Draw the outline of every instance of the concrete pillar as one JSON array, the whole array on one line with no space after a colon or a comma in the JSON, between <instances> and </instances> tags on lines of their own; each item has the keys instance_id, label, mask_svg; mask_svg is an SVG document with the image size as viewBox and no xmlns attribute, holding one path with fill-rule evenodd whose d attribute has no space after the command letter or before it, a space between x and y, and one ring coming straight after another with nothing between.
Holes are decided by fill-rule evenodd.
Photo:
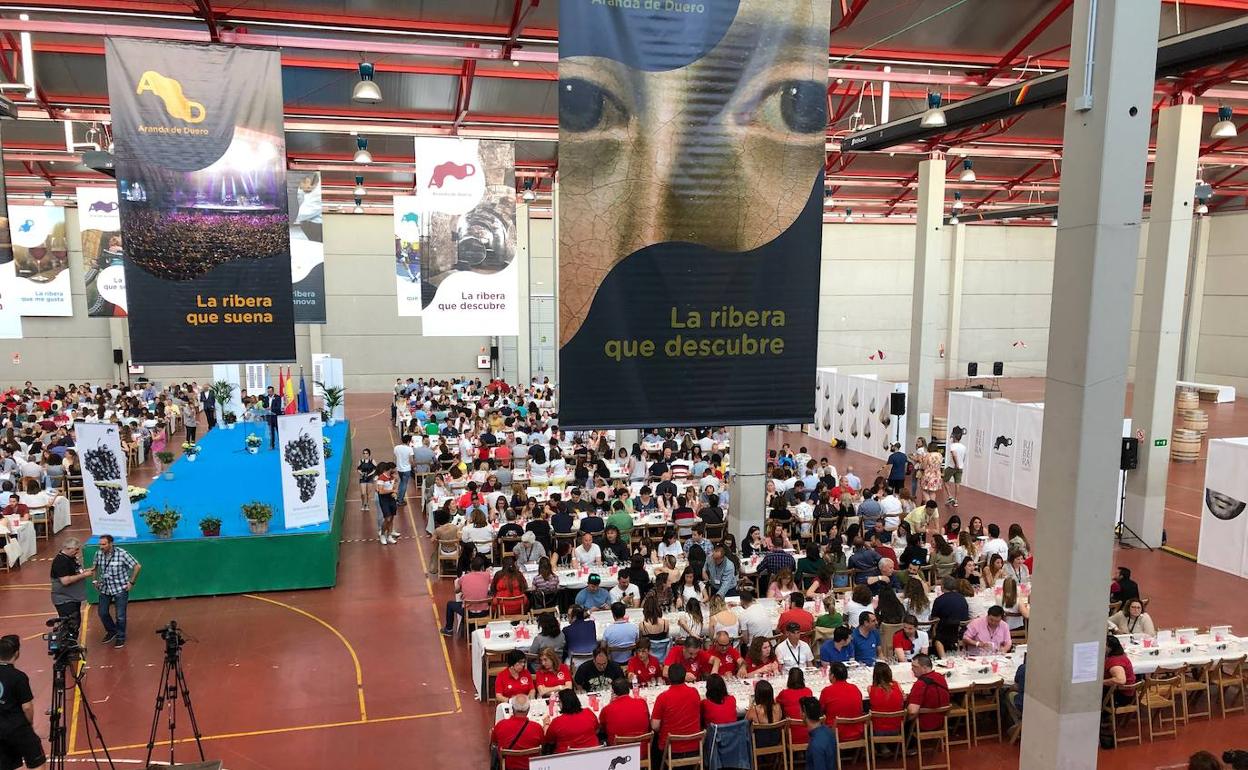
<instances>
[{"instance_id":1,"label":"concrete pillar","mask_svg":"<svg viewBox=\"0 0 1248 770\"><path fill-rule=\"evenodd\" d=\"M1204 294L1205 278L1212 218L1202 215L1196 219L1187 286L1186 308L1184 315L1184 333L1180 356L1181 379L1188 381L1195 381Z\"/></svg>"},{"instance_id":2,"label":"concrete pillar","mask_svg":"<svg viewBox=\"0 0 1248 770\"><path fill-rule=\"evenodd\" d=\"M517 266L517 279L519 288L518 305L519 326L516 342L516 356L517 364L516 383L528 384L532 376L532 363L530 305L532 290L530 272L530 205L522 201L517 207L516 221L517 243L517 252L515 257Z\"/></svg>"},{"instance_id":3,"label":"concrete pillar","mask_svg":"<svg viewBox=\"0 0 1248 770\"><path fill-rule=\"evenodd\" d=\"M906 436L922 436L933 409L934 385L939 357L938 321L936 307L939 268L945 244L943 222L945 183L945 160L940 154L919 163L917 224L913 280L906 425Z\"/></svg>"},{"instance_id":4,"label":"concrete pillar","mask_svg":"<svg viewBox=\"0 0 1248 770\"><path fill-rule=\"evenodd\" d=\"M738 426L730 429L730 448L732 475L729 486L730 497L729 506L729 529L740 543L751 526L761 526L764 521L767 443L767 430L765 426Z\"/></svg>"},{"instance_id":5,"label":"concrete pillar","mask_svg":"<svg viewBox=\"0 0 1248 770\"><path fill-rule=\"evenodd\" d=\"M1193 196L1202 128L1202 106L1191 103L1162 108L1158 121L1156 158L1153 168L1153 193L1146 250L1144 285L1137 348L1132 409L1133 427L1144 432L1145 438L1139 445L1139 469L1128 473L1123 523L1149 547L1161 546L1169 462L1169 447L1155 447L1155 439L1170 439L1173 419L1187 267L1190 253L1193 216Z\"/></svg>"},{"instance_id":6,"label":"concrete pillar","mask_svg":"<svg viewBox=\"0 0 1248 770\"><path fill-rule=\"evenodd\" d=\"M1049 770L1096 767L1106 618L1129 341L1159 22L1159 5L1131 0L1076 0L1072 14L1071 65L1065 111L1063 160L1048 350L1042 458L1034 546L1044 565L1033 581L1024 728L1020 767L1024 770Z\"/></svg>"},{"instance_id":7,"label":"concrete pillar","mask_svg":"<svg viewBox=\"0 0 1248 770\"><path fill-rule=\"evenodd\" d=\"M560 271L560 233L561 223L560 200L560 182L557 170L552 185L552 200L553 246L554 267L553 272L554 288L554 334L552 338L555 344L554 367L554 375L551 380L557 384L560 380L559 358L561 349L560 340Z\"/></svg>"},{"instance_id":8,"label":"concrete pillar","mask_svg":"<svg viewBox=\"0 0 1248 770\"><path fill-rule=\"evenodd\" d=\"M944 378L953 379L959 375L960 321L962 302L966 228L962 223L952 227L953 235L950 259L947 330L948 343L945 350L945 359Z\"/></svg>"}]
</instances>

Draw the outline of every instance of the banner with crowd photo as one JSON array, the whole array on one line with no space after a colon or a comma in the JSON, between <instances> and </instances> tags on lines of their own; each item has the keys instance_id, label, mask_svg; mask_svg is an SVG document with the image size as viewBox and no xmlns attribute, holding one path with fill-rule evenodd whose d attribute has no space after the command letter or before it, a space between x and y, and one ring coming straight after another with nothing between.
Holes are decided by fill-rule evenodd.
<instances>
[{"instance_id":1,"label":"banner with crowd photo","mask_svg":"<svg viewBox=\"0 0 1248 770\"><path fill-rule=\"evenodd\" d=\"M519 331L519 269L516 263L517 247L514 143L508 141L416 137L415 142L416 196L396 196L394 210L396 250L395 276L400 316L422 316L422 331L425 336L453 336L516 335Z\"/></svg>"},{"instance_id":2,"label":"banner with crowd photo","mask_svg":"<svg viewBox=\"0 0 1248 770\"><path fill-rule=\"evenodd\" d=\"M108 37L106 44L107 72L114 139L132 357L137 364L291 361L295 358L294 324L280 56L275 50Z\"/></svg>"},{"instance_id":3,"label":"banner with crowd photo","mask_svg":"<svg viewBox=\"0 0 1248 770\"><path fill-rule=\"evenodd\" d=\"M10 231L9 215L3 173L0 173L0 339L22 339L22 326L20 310L17 302L16 277L13 246Z\"/></svg>"},{"instance_id":4,"label":"banner with crowd photo","mask_svg":"<svg viewBox=\"0 0 1248 770\"><path fill-rule=\"evenodd\" d=\"M81 238L84 272L84 281L89 317L126 317L126 304L124 257L117 190L115 186L103 187L80 187L76 189L77 208Z\"/></svg>"},{"instance_id":5,"label":"banner with crowd photo","mask_svg":"<svg viewBox=\"0 0 1248 770\"><path fill-rule=\"evenodd\" d=\"M136 527L128 492L127 457L121 446L118 427L109 423L80 423L75 426L75 447L78 451L82 468L84 494L93 536L108 535L127 538L136 538Z\"/></svg>"},{"instance_id":6,"label":"banner with crowd photo","mask_svg":"<svg viewBox=\"0 0 1248 770\"><path fill-rule=\"evenodd\" d=\"M329 513L321 415L317 412L278 416L278 439L281 458L281 470L285 528L292 529L329 521Z\"/></svg>"},{"instance_id":7,"label":"banner with crowd photo","mask_svg":"<svg viewBox=\"0 0 1248 770\"><path fill-rule=\"evenodd\" d=\"M801 423L807 420L815 376L825 153L827 56L830 4L798 0L727 0L710 3L599 3L584 0L559 4L560 223L559 227L560 423L562 427L597 428L673 425Z\"/></svg>"},{"instance_id":8,"label":"banner with crowd photo","mask_svg":"<svg viewBox=\"0 0 1248 770\"><path fill-rule=\"evenodd\" d=\"M1208 454L1202 500L1202 512L1197 557L1199 564L1248 578L1248 516L1244 513L1248 504L1248 438L1211 439L1208 444Z\"/></svg>"},{"instance_id":9,"label":"banner with crowd photo","mask_svg":"<svg viewBox=\"0 0 1248 770\"><path fill-rule=\"evenodd\" d=\"M321 175L313 170L287 173L287 192L292 286L295 324L326 324L326 313Z\"/></svg>"},{"instance_id":10,"label":"banner with crowd photo","mask_svg":"<svg viewBox=\"0 0 1248 770\"><path fill-rule=\"evenodd\" d=\"M9 206L14 261L15 293L20 315L30 317L67 317L73 315L68 258L68 246L64 208L59 206L18 206Z\"/></svg>"}]
</instances>

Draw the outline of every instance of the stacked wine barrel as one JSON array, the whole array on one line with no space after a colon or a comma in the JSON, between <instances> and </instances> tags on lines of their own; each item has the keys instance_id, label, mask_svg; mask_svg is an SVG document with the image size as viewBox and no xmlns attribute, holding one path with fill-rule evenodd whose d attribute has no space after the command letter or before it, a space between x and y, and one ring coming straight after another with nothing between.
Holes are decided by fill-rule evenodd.
<instances>
[{"instance_id":1,"label":"stacked wine barrel","mask_svg":"<svg viewBox=\"0 0 1248 770\"><path fill-rule=\"evenodd\" d=\"M1179 391L1176 397L1175 410L1181 421L1180 427L1174 429L1172 437L1170 457L1173 462L1194 463L1199 459L1202 443L1208 431L1208 414L1199 408L1200 401L1198 391L1194 389L1184 389Z\"/></svg>"}]
</instances>

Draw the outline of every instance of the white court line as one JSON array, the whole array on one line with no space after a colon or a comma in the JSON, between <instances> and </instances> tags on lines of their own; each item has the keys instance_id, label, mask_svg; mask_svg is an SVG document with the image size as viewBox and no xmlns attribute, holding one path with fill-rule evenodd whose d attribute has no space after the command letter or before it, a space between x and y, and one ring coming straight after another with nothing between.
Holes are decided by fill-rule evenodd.
<instances>
[{"instance_id":1,"label":"white court line","mask_svg":"<svg viewBox=\"0 0 1248 770\"><path fill-rule=\"evenodd\" d=\"M1165 507L1164 511L1191 518L1200 520L1202 516L1199 516L1174 509L1169 507ZM1186 765L1182 765L1179 767L1186 767Z\"/></svg>"}]
</instances>

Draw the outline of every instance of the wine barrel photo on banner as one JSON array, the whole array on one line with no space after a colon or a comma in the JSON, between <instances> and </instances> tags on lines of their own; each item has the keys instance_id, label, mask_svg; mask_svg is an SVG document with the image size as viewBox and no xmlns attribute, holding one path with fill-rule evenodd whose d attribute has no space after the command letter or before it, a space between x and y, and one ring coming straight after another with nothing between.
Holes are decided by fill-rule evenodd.
<instances>
[{"instance_id":1,"label":"wine barrel photo on banner","mask_svg":"<svg viewBox=\"0 0 1248 770\"><path fill-rule=\"evenodd\" d=\"M635 427L649 425L806 423L813 419L809 396L815 378L821 244L829 4L792 0L728 0L712 3L597 3L590 0L566 0L560 4L559 35L560 206L559 229L560 426L569 427Z\"/></svg>"},{"instance_id":2,"label":"wine barrel photo on banner","mask_svg":"<svg viewBox=\"0 0 1248 770\"><path fill-rule=\"evenodd\" d=\"M291 361L295 357L293 300L280 54L274 50L134 39L106 39L107 74L115 144L115 161L132 357L138 364Z\"/></svg>"}]
</instances>

